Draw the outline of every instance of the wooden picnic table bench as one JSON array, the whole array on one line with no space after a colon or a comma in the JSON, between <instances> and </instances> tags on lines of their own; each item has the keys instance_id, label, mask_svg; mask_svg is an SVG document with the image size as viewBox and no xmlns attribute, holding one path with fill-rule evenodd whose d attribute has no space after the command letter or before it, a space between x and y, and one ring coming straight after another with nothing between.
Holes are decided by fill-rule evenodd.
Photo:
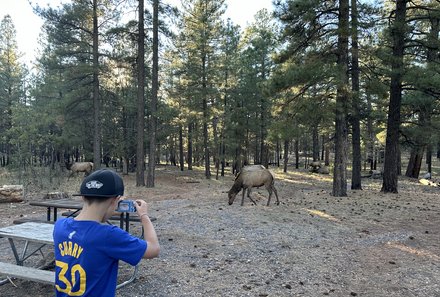
<instances>
[{"instance_id":1,"label":"wooden picnic table bench","mask_svg":"<svg viewBox=\"0 0 440 297\"><path fill-rule=\"evenodd\" d=\"M50 284L54 285L55 281L55 272L31 267L27 267L19 265L2 262L0 262L0 274L5 275L11 278L18 278L26 280L34 281L42 283Z\"/></svg>"},{"instance_id":2,"label":"wooden picnic table bench","mask_svg":"<svg viewBox=\"0 0 440 297\"><path fill-rule=\"evenodd\" d=\"M13 277L45 283L54 284L55 280L55 272L41 269L43 267L32 267L24 266L24 262L30 257L38 252L44 257L42 250L43 247L47 245L53 246L53 239L52 235L54 226L53 224L30 222L0 228L0 237L7 238L14 256L16 264L0 262L0 274L5 275L9 277ZM20 253L16 246L17 242L25 242ZM37 246L31 249L29 247L31 243ZM1 284L5 283L9 280L2 280Z\"/></svg>"}]
</instances>

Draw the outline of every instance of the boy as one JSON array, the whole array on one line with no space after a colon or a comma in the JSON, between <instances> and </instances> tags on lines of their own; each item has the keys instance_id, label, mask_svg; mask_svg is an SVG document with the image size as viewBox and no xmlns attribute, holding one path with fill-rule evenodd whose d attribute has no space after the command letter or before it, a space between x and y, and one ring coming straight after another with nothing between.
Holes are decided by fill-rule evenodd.
<instances>
[{"instance_id":1,"label":"boy","mask_svg":"<svg viewBox=\"0 0 440 297\"><path fill-rule=\"evenodd\" d=\"M124 185L121 177L113 171L104 169L96 171L84 179L81 185L79 195L83 196L84 204L80 214L75 218L66 218L58 220L55 224L53 233L55 250L56 269L55 274L56 296L115 296L119 260L122 260L134 266L138 264L142 258L153 258L159 255L160 248L155 230L149 218L147 203L142 200L136 200L135 207L144 229L145 241L136 237L117 227L105 223L113 214L124 191Z\"/></svg>"}]
</instances>

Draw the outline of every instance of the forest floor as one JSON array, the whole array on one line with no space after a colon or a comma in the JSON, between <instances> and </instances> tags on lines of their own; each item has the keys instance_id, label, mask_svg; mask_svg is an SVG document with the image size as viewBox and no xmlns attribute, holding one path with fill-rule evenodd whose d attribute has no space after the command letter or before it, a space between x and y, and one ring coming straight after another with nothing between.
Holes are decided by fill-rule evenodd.
<instances>
[{"instance_id":1,"label":"forest floor","mask_svg":"<svg viewBox=\"0 0 440 297\"><path fill-rule=\"evenodd\" d=\"M286 174L277 168L270 169L276 174L276 184L281 204L276 206L273 196L270 207L266 206L267 192L263 187L252 192L256 205L245 199L244 206L240 206L241 192L232 206L227 204L227 193L235 178L228 172L226 177L205 179L202 170L180 172L176 167L157 167L155 188L135 187L135 175L124 176L127 197L145 199L150 205L150 215L156 218L154 223L161 245L161 254L159 258L140 262L137 279L131 284L117 291L117 296L275 296L305 296L436 297L440 297L440 187L423 186L415 179L399 178L399 194L380 194L381 179L363 178L363 190L357 191L348 190L348 197L334 197L330 195L332 187L332 177L291 169ZM46 209L29 206L29 201L41 199L44 193L35 189L28 189L25 202L0 204L0 227L9 225L18 217L44 217ZM16 279L0 287L0 296L54 296L53 287ZM75 177L56 186L70 194L76 193L82 177ZM14 261L6 239L0 239L0 261ZM125 264L121 264L120 281L127 278L133 270ZM139 233L139 226L133 223L132 232Z\"/></svg>"}]
</instances>

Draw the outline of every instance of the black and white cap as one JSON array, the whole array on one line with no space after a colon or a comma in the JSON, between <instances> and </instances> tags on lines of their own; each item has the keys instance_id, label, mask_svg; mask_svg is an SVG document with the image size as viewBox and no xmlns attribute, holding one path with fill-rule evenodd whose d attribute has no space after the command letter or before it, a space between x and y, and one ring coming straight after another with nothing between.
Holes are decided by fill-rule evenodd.
<instances>
[{"instance_id":1,"label":"black and white cap","mask_svg":"<svg viewBox=\"0 0 440 297\"><path fill-rule=\"evenodd\" d=\"M80 189L80 193L73 196L77 196L102 197L104 198L122 196L124 193L124 186L122 178L115 172L111 170L105 169L101 169L94 172L85 178L82 183Z\"/></svg>"}]
</instances>

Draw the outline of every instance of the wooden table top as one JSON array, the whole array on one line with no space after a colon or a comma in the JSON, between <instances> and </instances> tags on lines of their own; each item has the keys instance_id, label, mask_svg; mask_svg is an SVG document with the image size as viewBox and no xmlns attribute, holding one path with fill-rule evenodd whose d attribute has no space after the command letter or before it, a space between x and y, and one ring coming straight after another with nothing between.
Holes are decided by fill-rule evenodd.
<instances>
[{"instance_id":1,"label":"wooden table top","mask_svg":"<svg viewBox=\"0 0 440 297\"><path fill-rule=\"evenodd\" d=\"M13 225L1 228L0 229L0 237L3 237L16 239L20 239L47 244L53 244L53 233L54 225L52 224L44 223L29 222L21 224Z\"/></svg>"},{"instance_id":2,"label":"wooden table top","mask_svg":"<svg viewBox=\"0 0 440 297\"><path fill-rule=\"evenodd\" d=\"M72 199L70 198L63 198L65 199L47 200L35 201L29 202L29 205L36 206L40 206L57 208L76 209L82 209L83 203L81 200Z\"/></svg>"}]
</instances>

